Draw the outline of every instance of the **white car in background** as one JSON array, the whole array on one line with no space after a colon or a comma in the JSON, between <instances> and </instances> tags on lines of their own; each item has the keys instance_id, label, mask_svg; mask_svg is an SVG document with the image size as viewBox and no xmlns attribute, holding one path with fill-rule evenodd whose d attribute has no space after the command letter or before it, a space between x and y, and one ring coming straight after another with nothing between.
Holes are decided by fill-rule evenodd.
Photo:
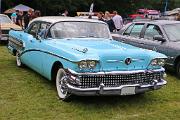
<instances>
[{"instance_id":1,"label":"white car in background","mask_svg":"<svg viewBox=\"0 0 180 120\"><path fill-rule=\"evenodd\" d=\"M4 41L8 41L8 36L10 28L11 29L17 30L21 30L23 29L19 26L13 23L10 18L6 15L4 14L0 14L0 42Z\"/></svg>"}]
</instances>

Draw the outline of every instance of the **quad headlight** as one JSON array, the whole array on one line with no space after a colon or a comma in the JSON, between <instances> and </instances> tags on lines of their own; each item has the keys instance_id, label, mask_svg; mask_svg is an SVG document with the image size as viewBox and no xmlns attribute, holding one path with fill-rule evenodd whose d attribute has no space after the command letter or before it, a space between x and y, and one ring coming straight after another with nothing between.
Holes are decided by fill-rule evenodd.
<instances>
[{"instance_id":1,"label":"quad headlight","mask_svg":"<svg viewBox=\"0 0 180 120\"><path fill-rule=\"evenodd\" d=\"M153 59L150 64L150 65L155 66L164 66L165 64L166 59L162 58L155 58L157 59Z\"/></svg>"},{"instance_id":2,"label":"quad headlight","mask_svg":"<svg viewBox=\"0 0 180 120\"><path fill-rule=\"evenodd\" d=\"M88 61L82 60L84 61L80 61L78 64L79 68L82 69L88 69L86 68L91 69L95 68L97 63L95 62L97 61L91 60L86 60Z\"/></svg>"}]
</instances>

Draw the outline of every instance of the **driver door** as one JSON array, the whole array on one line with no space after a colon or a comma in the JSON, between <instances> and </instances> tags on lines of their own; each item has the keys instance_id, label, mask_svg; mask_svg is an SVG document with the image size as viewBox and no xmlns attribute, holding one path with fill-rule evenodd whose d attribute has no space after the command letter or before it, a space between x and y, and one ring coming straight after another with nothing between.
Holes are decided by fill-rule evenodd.
<instances>
[{"instance_id":1,"label":"driver door","mask_svg":"<svg viewBox=\"0 0 180 120\"><path fill-rule=\"evenodd\" d=\"M163 34L160 28L159 27L159 26L152 24L148 24L146 27L143 38L142 40L144 44L144 48L156 51L162 53L166 52L165 47L166 42L158 41L159 40L154 40L154 36L162 36L163 38Z\"/></svg>"},{"instance_id":2,"label":"driver door","mask_svg":"<svg viewBox=\"0 0 180 120\"><path fill-rule=\"evenodd\" d=\"M36 71L42 74L43 72L43 53L41 52L42 46L42 42L37 37L39 29L40 24L39 22L35 22L31 24L25 33L24 38L23 38L25 41L25 50L23 55L22 56L23 63L24 63L31 68Z\"/></svg>"}]
</instances>

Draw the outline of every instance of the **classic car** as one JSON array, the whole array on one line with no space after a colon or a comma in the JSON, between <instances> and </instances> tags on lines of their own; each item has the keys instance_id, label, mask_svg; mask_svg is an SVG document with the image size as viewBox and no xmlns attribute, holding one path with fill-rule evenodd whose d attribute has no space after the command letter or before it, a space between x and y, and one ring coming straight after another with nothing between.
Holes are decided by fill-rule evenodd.
<instances>
[{"instance_id":1,"label":"classic car","mask_svg":"<svg viewBox=\"0 0 180 120\"><path fill-rule=\"evenodd\" d=\"M66 101L70 95L83 95L81 96L90 95L131 95L141 93L152 90L155 90L160 88L167 83L164 79L165 75L165 71L163 67L166 57L165 55L152 51L134 47L114 40L112 40L107 24L97 20L68 17L40 17L30 21L28 28L24 31L18 31L10 30L9 37L8 49L16 58L17 66L25 65L36 71L49 80L56 81L58 97Z\"/></svg>"},{"instance_id":2,"label":"classic car","mask_svg":"<svg viewBox=\"0 0 180 120\"><path fill-rule=\"evenodd\" d=\"M10 18L6 15L2 14L0 14L0 42L3 41L7 41L8 39L8 34L10 29L21 30L23 29L19 26L13 23Z\"/></svg>"},{"instance_id":3,"label":"classic car","mask_svg":"<svg viewBox=\"0 0 180 120\"><path fill-rule=\"evenodd\" d=\"M180 23L179 21L159 20L148 20L144 21L140 21L134 22L127 24L118 34L112 34L113 38L119 41L129 44L139 47L156 51L164 54L168 56L165 67L170 70L172 70L176 71L178 77L180 77Z\"/></svg>"}]
</instances>

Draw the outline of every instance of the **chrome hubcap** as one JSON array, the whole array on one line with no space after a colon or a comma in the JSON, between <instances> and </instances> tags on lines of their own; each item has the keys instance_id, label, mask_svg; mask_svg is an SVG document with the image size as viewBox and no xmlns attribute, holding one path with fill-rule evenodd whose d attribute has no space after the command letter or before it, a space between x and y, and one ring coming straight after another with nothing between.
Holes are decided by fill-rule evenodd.
<instances>
[{"instance_id":1,"label":"chrome hubcap","mask_svg":"<svg viewBox=\"0 0 180 120\"><path fill-rule=\"evenodd\" d=\"M61 78L59 82L59 86L61 93L65 95L65 93L66 95L68 90L66 84L65 82L66 78L66 77L65 76Z\"/></svg>"}]
</instances>

